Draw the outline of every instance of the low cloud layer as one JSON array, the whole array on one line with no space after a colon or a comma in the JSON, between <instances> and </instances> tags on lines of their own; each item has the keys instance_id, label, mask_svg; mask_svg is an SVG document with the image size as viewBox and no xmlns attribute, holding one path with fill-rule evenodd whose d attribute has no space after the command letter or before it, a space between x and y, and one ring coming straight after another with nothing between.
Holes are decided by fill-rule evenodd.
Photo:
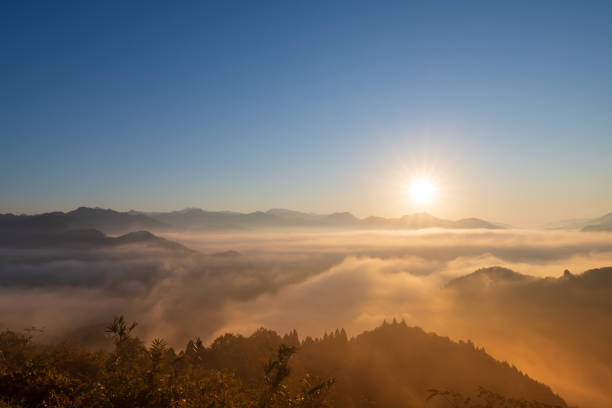
<instances>
[{"instance_id":1,"label":"low cloud layer","mask_svg":"<svg viewBox=\"0 0 612 408\"><path fill-rule=\"evenodd\" d=\"M571 383L588 382L572 360L574 376L570 382L561 378L538 349L556 341L535 332L523 333L533 340L533 344L500 341L517 328L491 323L475 324L478 318L473 310L462 309L464 315L458 318L456 301L441 290L449 280L483 267L499 265L530 275L559 277L566 268L576 272L612 264L612 235L595 233L524 231L456 231L374 232L342 233L265 233L186 235L173 234L164 236L201 252L196 254L131 245L110 249L0 250L0 325L16 329L33 326L46 329L43 335L50 339L68 333L73 336L98 329L115 314L121 313L140 323L138 334L144 338L162 336L181 347L188 338L199 336L208 341L228 331L247 334L262 326L284 332L296 328L301 336L317 336L341 326L353 335L374 327L386 319L404 319L409 324L456 338L471 338L498 358L509 360L541 380L553 385L572 401L600 403L607 400L597 384L583 384L579 390L572 389ZM611 375L610 366L592 368L601 377ZM230 250L239 251L240 255L212 254Z\"/></svg>"},{"instance_id":2,"label":"low cloud layer","mask_svg":"<svg viewBox=\"0 0 612 408\"><path fill-rule=\"evenodd\" d=\"M182 341L194 334L209 339L229 329L244 333L263 325L281 331L297 328L304 335L320 335L326 330L344 327L352 333L368 328L385 318L400 317L427 328L438 313L432 299L449 279L468 274L481 267L500 265L533 276L560 276L565 268L576 272L612 264L612 240L610 235L560 232L502 231L431 231L427 232L388 232L338 233L170 235L166 237L198 250L201 254L188 254L133 245L112 249L89 250L75 249L0 250L0 301L3 305L0 321L6 325L29 325L46 326L51 333L55 327L104 322L115 313L124 313L137 320L153 334L159 327L171 340ZM60 311L65 324L59 325L46 317ZM209 255L237 249L240 255ZM46 302L35 312L31 307Z\"/></svg>"}]
</instances>

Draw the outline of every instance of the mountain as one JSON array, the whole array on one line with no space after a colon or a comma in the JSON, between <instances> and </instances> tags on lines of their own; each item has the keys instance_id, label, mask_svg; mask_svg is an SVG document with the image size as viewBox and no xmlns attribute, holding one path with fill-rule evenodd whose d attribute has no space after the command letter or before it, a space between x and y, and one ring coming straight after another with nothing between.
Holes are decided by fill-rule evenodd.
<instances>
[{"instance_id":1,"label":"mountain","mask_svg":"<svg viewBox=\"0 0 612 408\"><path fill-rule=\"evenodd\" d=\"M35 215L24 215L0 214L0 234L15 233L43 233L58 232L79 229L95 229L107 233L116 234L145 229L164 229L166 225L144 214L136 213L119 212L109 209L81 207L75 210L66 213L60 212L54 212Z\"/></svg>"},{"instance_id":2,"label":"mountain","mask_svg":"<svg viewBox=\"0 0 612 408\"><path fill-rule=\"evenodd\" d=\"M612 267L606 267L587 270L580 274L572 274L569 270L565 270L561 276L540 278L519 273L505 267L495 266L494 267L482 268L470 274L450 280L444 287L461 291L465 290L476 291L480 290L490 292L494 290L507 292L512 291L520 294L523 305L528 300L538 303L550 300L552 296L558 300L563 298L568 299L575 297L578 302L574 306L591 302L596 300L584 290L597 291L599 296L604 291L609 291L612 295ZM558 304L559 308L567 307L567 304ZM612 308L612 297L609 302Z\"/></svg>"},{"instance_id":3,"label":"mountain","mask_svg":"<svg viewBox=\"0 0 612 408\"><path fill-rule=\"evenodd\" d=\"M594 220L592 219L580 218L582 219L573 219L561 220L545 224L541 228L552 230L578 230L590 224Z\"/></svg>"},{"instance_id":4,"label":"mountain","mask_svg":"<svg viewBox=\"0 0 612 408\"><path fill-rule=\"evenodd\" d=\"M12 235L94 229L110 234L123 234L129 232L144 230L157 231L233 231L263 229L310 228L345 229L414 229L435 228L458 229L499 229L505 227L476 218L469 218L453 221L438 218L426 213L417 213L397 218L369 217L361 219L348 212L340 212L329 214L320 214L306 213L284 209L271 209L265 212L242 213L225 211L208 211L196 208L188 208L180 211L147 213L135 211L121 212L109 209L81 207L68 213L56 212L33 215L0 214L0 235Z\"/></svg>"},{"instance_id":5,"label":"mountain","mask_svg":"<svg viewBox=\"0 0 612 408\"><path fill-rule=\"evenodd\" d=\"M148 230L165 228L164 224L154 219L143 214L132 214L125 212L119 212L109 209L81 207L65 214L77 224L78 228L94 228L102 231L106 233L118 233L141 230Z\"/></svg>"},{"instance_id":6,"label":"mountain","mask_svg":"<svg viewBox=\"0 0 612 408\"><path fill-rule=\"evenodd\" d=\"M178 211L157 213L146 213L146 215L160 222L181 230L239 230L247 228L254 228L264 226L276 226L281 218L274 215L261 212L255 212L246 214L240 213L220 211L216 212L193 208Z\"/></svg>"},{"instance_id":7,"label":"mountain","mask_svg":"<svg viewBox=\"0 0 612 408\"><path fill-rule=\"evenodd\" d=\"M436 406L426 402L428 388L451 389L466 395L473 394L481 386L504 395L566 407L564 400L552 392L549 387L534 380L507 363L498 361L470 342L456 342L432 333L428 333L417 327L409 327L403 322L393 321L349 339L344 330L336 330L318 339L307 338L300 342L296 331L282 337L272 331L260 329L248 338L228 334L216 340L198 356L191 354L187 358L200 358L207 367L218 369L231 369L245 383L257 382L266 361L273 357L273 351L282 343L300 347L292 361L292 373L297 380L309 372L314 378L334 378L336 382L331 391L332 406L345 407L379 406L384 407L421 407ZM246 361L238 357L246 353L251 357ZM288 384L289 388L301 386L297 382ZM194 350L193 345L188 345L187 350Z\"/></svg>"},{"instance_id":8,"label":"mountain","mask_svg":"<svg viewBox=\"0 0 612 408\"><path fill-rule=\"evenodd\" d=\"M57 231L53 230L41 231L31 231L27 233L13 234L0 234L0 247L9 248L33 248L56 247L70 247L84 249L100 249L135 244L151 248L156 248L176 251L195 252L180 244L157 236L147 231L138 231L132 232L116 237L111 237L96 229L73 229L75 230Z\"/></svg>"},{"instance_id":9,"label":"mountain","mask_svg":"<svg viewBox=\"0 0 612 408\"><path fill-rule=\"evenodd\" d=\"M602 224L605 224L612 223L612 212L609 213L599 218L598 217L597 221Z\"/></svg>"},{"instance_id":10,"label":"mountain","mask_svg":"<svg viewBox=\"0 0 612 408\"><path fill-rule=\"evenodd\" d=\"M114 238L110 237L107 237L106 242L110 245L121 245L140 244L150 248L156 248L176 251L191 252L189 253L196 252L178 243L155 235L147 231L134 231Z\"/></svg>"},{"instance_id":11,"label":"mountain","mask_svg":"<svg viewBox=\"0 0 612 408\"><path fill-rule=\"evenodd\" d=\"M567 408L565 401L547 386L531 378L506 362L500 362L470 342L458 342L394 321L350 339L342 328L315 340L309 337L300 342L296 329L283 336L262 327L248 337L227 333L207 346L197 337L187 343L184 349L169 347L158 337L149 347L135 335L123 316L117 316L111 326L92 324L73 332L70 341L53 344L30 341L31 335L4 330L0 339L0 348L3 352L2 369L0 373L0 400L11 402L4 407L16 407L15 400L25 407L49 406L60 395L63 406L152 407L182 406L187 407L326 407L349 408L384 407L440 408L445 407L498 407ZM432 400L427 397L432 389L462 394L461 403L456 405L452 399ZM106 345L105 349L89 350L78 341Z\"/></svg>"},{"instance_id":12,"label":"mountain","mask_svg":"<svg viewBox=\"0 0 612 408\"><path fill-rule=\"evenodd\" d=\"M0 214L0 231L28 232L43 231L58 231L67 230L75 226L75 220L73 220L64 213L60 212L53 212L36 215L24 215Z\"/></svg>"},{"instance_id":13,"label":"mountain","mask_svg":"<svg viewBox=\"0 0 612 408\"><path fill-rule=\"evenodd\" d=\"M440 294L448 308L448 313L440 327L454 336L477 339L480 344L486 344L489 351L497 358L508 359L551 386L574 403L586 407L603 407L612 406L612 397L609 392L609 385L612 380L612 357L609 346L612 339L612 267L597 268L575 274L567 270L555 277L536 277L523 274L501 267L479 269L471 274L449 281Z\"/></svg>"},{"instance_id":14,"label":"mountain","mask_svg":"<svg viewBox=\"0 0 612 408\"><path fill-rule=\"evenodd\" d=\"M563 229L570 230L593 231L612 231L612 212L599 217L587 219L578 219L564 220L549 224L544 227L547 229Z\"/></svg>"},{"instance_id":15,"label":"mountain","mask_svg":"<svg viewBox=\"0 0 612 408\"><path fill-rule=\"evenodd\" d=\"M603 232L607 231L608 232L612 232L612 223L606 223L608 224L589 225L582 228L581 231L586 232L595 232L600 231L598 232Z\"/></svg>"},{"instance_id":16,"label":"mountain","mask_svg":"<svg viewBox=\"0 0 612 408\"><path fill-rule=\"evenodd\" d=\"M529 282L533 282L536 278L526 275L518 273L506 268L495 266L496 267L482 268L472 273L452 280L447 283L446 287L463 290L479 290L508 285L524 284Z\"/></svg>"},{"instance_id":17,"label":"mountain","mask_svg":"<svg viewBox=\"0 0 612 408\"><path fill-rule=\"evenodd\" d=\"M417 214L406 215L396 220L393 219L389 220L392 225L398 225L409 229L413 229L432 228L436 227L441 228L453 228L453 223L454 222L437 218L427 213L415 213Z\"/></svg>"},{"instance_id":18,"label":"mountain","mask_svg":"<svg viewBox=\"0 0 612 408\"><path fill-rule=\"evenodd\" d=\"M329 214L323 218L323 224L327 225L336 226L354 226L358 224L360 220L352 214L348 212L336 212L338 213Z\"/></svg>"},{"instance_id":19,"label":"mountain","mask_svg":"<svg viewBox=\"0 0 612 408\"><path fill-rule=\"evenodd\" d=\"M480 228L483 229L504 229L506 228L499 224L495 224L476 218L464 218L466 219L461 219L455 222L453 228L464 229L476 229Z\"/></svg>"},{"instance_id":20,"label":"mountain","mask_svg":"<svg viewBox=\"0 0 612 408\"><path fill-rule=\"evenodd\" d=\"M316 214L276 208L264 212L242 213L218 211L206 211L201 209L192 208L184 210L162 213L141 213L166 225L183 230L244 230L260 228L340 228L363 229L412 229L435 228L470 229L482 228L487 229L499 229L504 227L476 218L469 218L453 221L438 218L426 213L420 213L408 215L398 218L369 217L361 219L348 212L340 212L329 214Z\"/></svg>"},{"instance_id":21,"label":"mountain","mask_svg":"<svg viewBox=\"0 0 612 408\"><path fill-rule=\"evenodd\" d=\"M586 232L591 231L612 231L612 212L600 217L595 219L591 221L588 225L584 226L581 230Z\"/></svg>"},{"instance_id":22,"label":"mountain","mask_svg":"<svg viewBox=\"0 0 612 408\"><path fill-rule=\"evenodd\" d=\"M9 232L19 234L24 233L95 229L108 234L120 234L140 230L163 231L171 230L188 231L200 231L247 230L267 228L277 229L296 228L322 228L379 229L412 229L435 228L460 229L499 229L505 227L476 218L469 218L452 221L438 218L426 213L417 213L397 218L369 217L361 219L348 212L340 212L329 214L315 214L283 209L271 209L265 212L242 213L225 211L208 211L196 208L188 208L180 211L147 213L131 210L127 212L120 212L109 209L81 207L68 213L59 212L31 215L0 214L0 234Z\"/></svg>"},{"instance_id":23,"label":"mountain","mask_svg":"<svg viewBox=\"0 0 612 408\"><path fill-rule=\"evenodd\" d=\"M160 230L165 229L166 225L143 214L125 213L107 209L81 207L68 213L56 212L33 215L26 215L0 214L0 246L11 247L31 248L58 245L105 246L126 243L128 239L134 240L138 236L141 243L150 243L154 241L161 246L170 247L167 243L162 244L162 239L149 233L140 232L132 236L130 232L152 229ZM117 241L104 234L126 234Z\"/></svg>"},{"instance_id":24,"label":"mountain","mask_svg":"<svg viewBox=\"0 0 612 408\"><path fill-rule=\"evenodd\" d=\"M320 221L324 216L317 214L311 213L307 213L291 210L286 209L274 208L275 209L270 209L265 213L287 220L310 221Z\"/></svg>"}]
</instances>

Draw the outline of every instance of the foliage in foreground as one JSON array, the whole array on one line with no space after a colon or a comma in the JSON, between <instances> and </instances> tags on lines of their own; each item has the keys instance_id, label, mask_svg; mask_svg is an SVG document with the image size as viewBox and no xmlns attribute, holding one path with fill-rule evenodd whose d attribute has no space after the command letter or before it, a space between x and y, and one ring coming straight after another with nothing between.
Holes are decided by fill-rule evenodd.
<instances>
[{"instance_id":1,"label":"foliage in foreground","mask_svg":"<svg viewBox=\"0 0 612 408\"><path fill-rule=\"evenodd\" d=\"M8 331L0 333L0 408L35 407L53 407L60 408L83 407L156 408L227 407L264 408L287 407L319 407L327 405L325 397L334 380L317 382L310 376L304 376L297 390L290 390L285 383L290 374L289 360L296 351L294 346L280 345L276 358L266 364L262 381L252 386L244 384L229 371L208 369L198 358L198 348L203 347L201 341L190 342L191 350L187 349L176 354L162 339L155 339L148 348L137 338L130 335L136 324L129 324L119 315L107 329L114 342L114 349L110 352L91 352L73 345L42 345L33 343L31 336Z\"/></svg>"},{"instance_id":2,"label":"foliage in foreground","mask_svg":"<svg viewBox=\"0 0 612 408\"><path fill-rule=\"evenodd\" d=\"M429 394L427 400L439 399L445 402L449 407L456 408L563 408L558 405L551 405L536 401L529 401L522 399L509 398L479 386L478 393L474 396L465 396L458 392L450 390L445 391L433 389L428 390Z\"/></svg>"}]
</instances>

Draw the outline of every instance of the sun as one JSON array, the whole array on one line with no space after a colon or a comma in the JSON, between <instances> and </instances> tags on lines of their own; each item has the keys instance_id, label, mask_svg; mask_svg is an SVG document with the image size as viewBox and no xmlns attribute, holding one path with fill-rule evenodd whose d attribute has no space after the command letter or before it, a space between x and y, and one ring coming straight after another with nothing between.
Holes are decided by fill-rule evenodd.
<instances>
[{"instance_id":1,"label":"sun","mask_svg":"<svg viewBox=\"0 0 612 408\"><path fill-rule=\"evenodd\" d=\"M408 187L408 192L411 198L416 204L421 205L429 204L433 202L436 193L436 189L434 185L430 180L424 179L417 179L412 182Z\"/></svg>"}]
</instances>

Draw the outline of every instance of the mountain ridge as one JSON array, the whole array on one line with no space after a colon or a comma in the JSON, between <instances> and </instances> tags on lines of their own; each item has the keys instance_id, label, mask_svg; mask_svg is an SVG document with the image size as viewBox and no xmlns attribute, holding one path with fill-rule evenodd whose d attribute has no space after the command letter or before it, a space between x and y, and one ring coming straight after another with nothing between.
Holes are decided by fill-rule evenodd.
<instances>
[{"instance_id":1,"label":"mountain ridge","mask_svg":"<svg viewBox=\"0 0 612 408\"><path fill-rule=\"evenodd\" d=\"M194 253L197 252L180 244L155 235L148 231L135 231L117 236L109 236L97 229L89 228L91 229L73 229L58 231L37 232L13 235L0 234L0 247L11 248L30 248L67 247L85 249L101 249L129 245L143 245L150 248L154 248L177 251L188 253Z\"/></svg>"},{"instance_id":2,"label":"mountain ridge","mask_svg":"<svg viewBox=\"0 0 612 408\"><path fill-rule=\"evenodd\" d=\"M469 341L455 341L437 334L393 320L349 338L344 329L332 331L321 338L311 338L299 339L297 331L281 336L272 330L260 329L248 337L230 334L216 339L201 357L216 370L235 364L235 357L242 349L256 350L257 360L239 366L235 374L245 382L253 381L269 357L264 350L273 350L282 343L300 347L292 364L298 379L308 372L316 378L334 377L337 381L332 395L334 406L365 406L366 401L376 401L378 406L405 406L426 407L426 389L434 387L450 388L466 393L472 393L479 386L487 387L514 397L532 399L566 408L566 402L548 386L530 377L514 366L495 358Z\"/></svg>"},{"instance_id":3,"label":"mountain ridge","mask_svg":"<svg viewBox=\"0 0 612 408\"><path fill-rule=\"evenodd\" d=\"M480 288L497 286L497 287L526 284L534 284L538 285L547 284L565 284L587 286L591 286L604 285L612 287L612 266L589 269L577 274L572 273L566 269L559 277L538 277L517 272L511 269L500 266L490 266L492 267L481 268L466 275L462 275L447 282L445 287L450 288L466 288L469 286L480 286Z\"/></svg>"},{"instance_id":4,"label":"mountain ridge","mask_svg":"<svg viewBox=\"0 0 612 408\"><path fill-rule=\"evenodd\" d=\"M480 228L489 229L504 229L500 225L477 218L465 218L454 221L438 218L427 213L418 213L405 215L397 218L389 218L374 216L359 218L348 212L337 212L329 214L322 214L308 213L287 209L277 208L249 213L231 213L219 211L209 211L191 208L183 210L163 213L142 213L166 224L193 229L203 228L222 229L246 229L260 227L282 228L291 227L340 227L374 229L420 229L427 228L472 229Z\"/></svg>"},{"instance_id":5,"label":"mountain ridge","mask_svg":"<svg viewBox=\"0 0 612 408\"><path fill-rule=\"evenodd\" d=\"M461 219L454 221L439 218L427 213L414 213L395 218L387 218L375 216L359 218L349 212L337 212L329 214L316 214L278 208L248 213L224 211L209 211L198 208L188 208L181 210L166 212L144 212L133 210L121 212L110 209L81 207L67 212L56 212L28 215L0 214L0 230L45 230L64 231L72 229L96 229L106 233L115 234L143 230L161 231L174 230L189 230L193 231L208 230L246 230L262 228L339 228L362 229L405 229L409 230L431 228L456 229L504 229L505 227L474 217Z\"/></svg>"},{"instance_id":6,"label":"mountain ridge","mask_svg":"<svg viewBox=\"0 0 612 408\"><path fill-rule=\"evenodd\" d=\"M47 232L51 231L58 232L76 229L96 229L105 233L118 234L139 230L160 229L168 227L160 222L143 214L130 212L120 212L110 209L80 207L74 210L66 212L52 212L30 215L0 214L0 231L31 232Z\"/></svg>"},{"instance_id":7,"label":"mountain ridge","mask_svg":"<svg viewBox=\"0 0 612 408\"><path fill-rule=\"evenodd\" d=\"M593 218L586 218L563 220L548 224L544 226L544 229L555 230L577 230L585 232L594 231L612 231L612 211L601 216Z\"/></svg>"}]
</instances>

